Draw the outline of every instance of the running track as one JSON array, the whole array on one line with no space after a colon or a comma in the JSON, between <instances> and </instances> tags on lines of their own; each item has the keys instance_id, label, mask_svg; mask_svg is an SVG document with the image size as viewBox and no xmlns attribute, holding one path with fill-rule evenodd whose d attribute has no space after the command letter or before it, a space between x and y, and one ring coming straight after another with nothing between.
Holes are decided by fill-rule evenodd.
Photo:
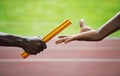
<instances>
[{"instance_id":1,"label":"running track","mask_svg":"<svg viewBox=\"0 0 120 76\"><path fill-rule=\"evenodd\" d=\"M20 48L8 47L0 47L0 76L120 76L120 39L104 39L103 41L97 42L85 42L83 41L79 42L75 41L65 45L66 44L55 45L54 42L57 39L52 39L51 41L47 43L48 47L48 48L39 54L34 56L30 56L26 59L22 59L20 56L20 54L24 51Z\"/></svg>"}]
</instances>

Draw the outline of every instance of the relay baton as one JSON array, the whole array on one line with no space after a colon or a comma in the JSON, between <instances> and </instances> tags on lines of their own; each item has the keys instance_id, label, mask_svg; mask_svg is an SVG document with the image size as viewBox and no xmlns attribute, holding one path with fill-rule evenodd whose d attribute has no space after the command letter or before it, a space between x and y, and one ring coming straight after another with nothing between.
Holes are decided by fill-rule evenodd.
<instances>
[{"instance_id":1,"label":"relay baton","mask_svg":"<svg viewBox=\"0 0 120 76\"><path fill-rule=\"evenodd\" d=\"M49 41L51 39L56 35L62 31L64 29L71 24L71 21L68 19L66 20L61 24L50 32L44 37L43 36L42 41L46 42L45 43ZM24 59L28 57L30 55L26 52L23 52L21 55L23 59L24 57Z\"/></svg>"}]
</instances>

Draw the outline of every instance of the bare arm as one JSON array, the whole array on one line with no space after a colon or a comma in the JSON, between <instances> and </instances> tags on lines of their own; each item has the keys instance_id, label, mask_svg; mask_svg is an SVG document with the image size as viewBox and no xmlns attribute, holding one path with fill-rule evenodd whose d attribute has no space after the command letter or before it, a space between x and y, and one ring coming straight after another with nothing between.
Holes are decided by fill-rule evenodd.
<instances>
[{"instance_id":1,"label":"bare arm","mask_svg":"<svg viewBox=\"0 0 120 76\"><path fill-rule=\"evenodd\" d=\"M0 46L7 46L20 47L24 49L24 51L25 51L30 54L35 54L39 53L39 52L44 50L44 48L45 50L47 46L46 45L43 41L38 38L29 38L25 37L27 38L13 35L11 35L5 33L1 33L0 31Z\"/></svg>"},{"instance_id":2,"label":"bare arm","mask_svg":"<svg viewBox=\"0 0 120 76\"><path fill-rule=\"evenodd\" d=\"M0 46L13 46L20 47L22 43L27 41L25 38L17 36L11 35L4 33L0 32Z\"/></svg>"},{"instance_id":3,"label":"bare arm","mask_svg":"<svg viewBox=\"0 0 120 76\"><path fill-rule=\"evenodd\" d=\"M103 39L114 32L118 31L120 28L120 12L118 13L112 18L107 22L99 29L97 30L97 34L98 33L96 37L97 37L98 40L101 39L99 40Z\"/></svg>"},{"instance_id":4,"label":"bare arm","mask_svg":"<svg viewBox=\"0 0 120 76\"><path fill-rule=\"evenodd\" d=\"M80 22L80 26L81 28L80 33L74 34L76 35L68 36L59 36L59 38L56 42L56 44L63 43L61 42L67 43L75 40L82 41L99 41L103 39L109 35L119 30L120 28L120 12L116 14L116 15L103 25L101 25L103 26L98 29L99 30L95 30L88 26L86 26L83 19L82 18Z\"/></svg>"}]
</instances>

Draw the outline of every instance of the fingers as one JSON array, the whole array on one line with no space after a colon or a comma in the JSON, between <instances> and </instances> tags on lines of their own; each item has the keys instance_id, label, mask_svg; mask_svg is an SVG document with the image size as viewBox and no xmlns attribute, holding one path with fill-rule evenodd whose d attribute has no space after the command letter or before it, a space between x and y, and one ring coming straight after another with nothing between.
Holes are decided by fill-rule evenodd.
<instances>
[{"instance_id":1,"label":"fingers","mask_svg":"<svg viewBox=\"0 0 120 76\"><path fill-rule=\"evenodd\" d=\"M66 44L74 40L72 37L64 37L66 38L62 38L56 41L56 42L54 43L59 44L64 42Z\"/></svg>"},{"instance_id":2,"label":"fingers","mask_svg":"<svg viewBox=\"0 0 120 76\"><path fill-rule=\"evenodd\" d=\"M47 47L46 43L45 42L41 40L40 42L41 44L41 48L46 49ZM42 51L42 50L41 49L41 51Z\"/></svg>"},{"instance_id":3,"label":"fingers","mask_svg":"<svg viewBox=\"0 0 120 76\"><path fill-rule=\"evenodd\" d=\"M57 38L61 38L54 43L59 44L65 41L65 39L66 41L69 36L60 36Z\"/></svg>"},{"instance_id":4,"label":"fingers","mask_svg":"<svg viewBox=\"0 0 120 76\"><path fill-rule=\"evenodd\" d=\"M28 54L35 55L37 54L35 50L32 48L22 48L26 51L24 52L27 52Z\"/></svg>"},{"instance_id":5,"label":"fingers","mask_svg":"<svg viewBox=\"0 0 120 76\"><path fill-rule=\"evenodd\" d=\"M60 36L57 38L62 38L67 37L69 36Z\"/></svg>"},{"instance_id":6,"label":"fingers","mask_svg":"<svg viewBox=\"0 0 120 76\"><path fill-rule=\"evenodd\" d=\"M71 38L67 39L66 39L64 43L66 44L74 40Z\"/></svg>"},{"instance_id":7,"label":"fingers","mask_svg":"<svg viewBox=\"0 0 120 76\"><path fill-rule=\"evenodd\" d=\"M63 43L66 39L67 38L63 38L58 40L54 43L58 44Z\"/></svg>"},{"instance_id":8,"label":"fingers","mask_svg":"<svg viewBox=\"0 0 120 76\"><path fill-rule=\"evenodd\" d=\"M84 19L83 18L81 19L79 24L81 28L85 26Z\"/></svg>"}]
</instances>

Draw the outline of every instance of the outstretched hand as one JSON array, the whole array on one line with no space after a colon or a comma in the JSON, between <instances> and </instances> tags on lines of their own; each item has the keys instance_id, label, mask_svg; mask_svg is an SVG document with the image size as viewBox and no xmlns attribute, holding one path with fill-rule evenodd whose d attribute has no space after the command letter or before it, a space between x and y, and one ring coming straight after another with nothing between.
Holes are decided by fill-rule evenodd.
<instances>
[{"instance_id":1,"label":"outstretched hand","mask_svg":"<svg viewBox=\"0 0 120 76\"><path fill-rule=\"evenodd\" d=\"M70 36L59 36L59 38L56 42L56 44L59 44L64 42L65 44L69 42L77 40L82 41L96 41L96 39L97 31L88 26L85 25L84 20L85 19L81 19L79 24L81 28L80 33Z\"/></svg>"}]
</instances>

